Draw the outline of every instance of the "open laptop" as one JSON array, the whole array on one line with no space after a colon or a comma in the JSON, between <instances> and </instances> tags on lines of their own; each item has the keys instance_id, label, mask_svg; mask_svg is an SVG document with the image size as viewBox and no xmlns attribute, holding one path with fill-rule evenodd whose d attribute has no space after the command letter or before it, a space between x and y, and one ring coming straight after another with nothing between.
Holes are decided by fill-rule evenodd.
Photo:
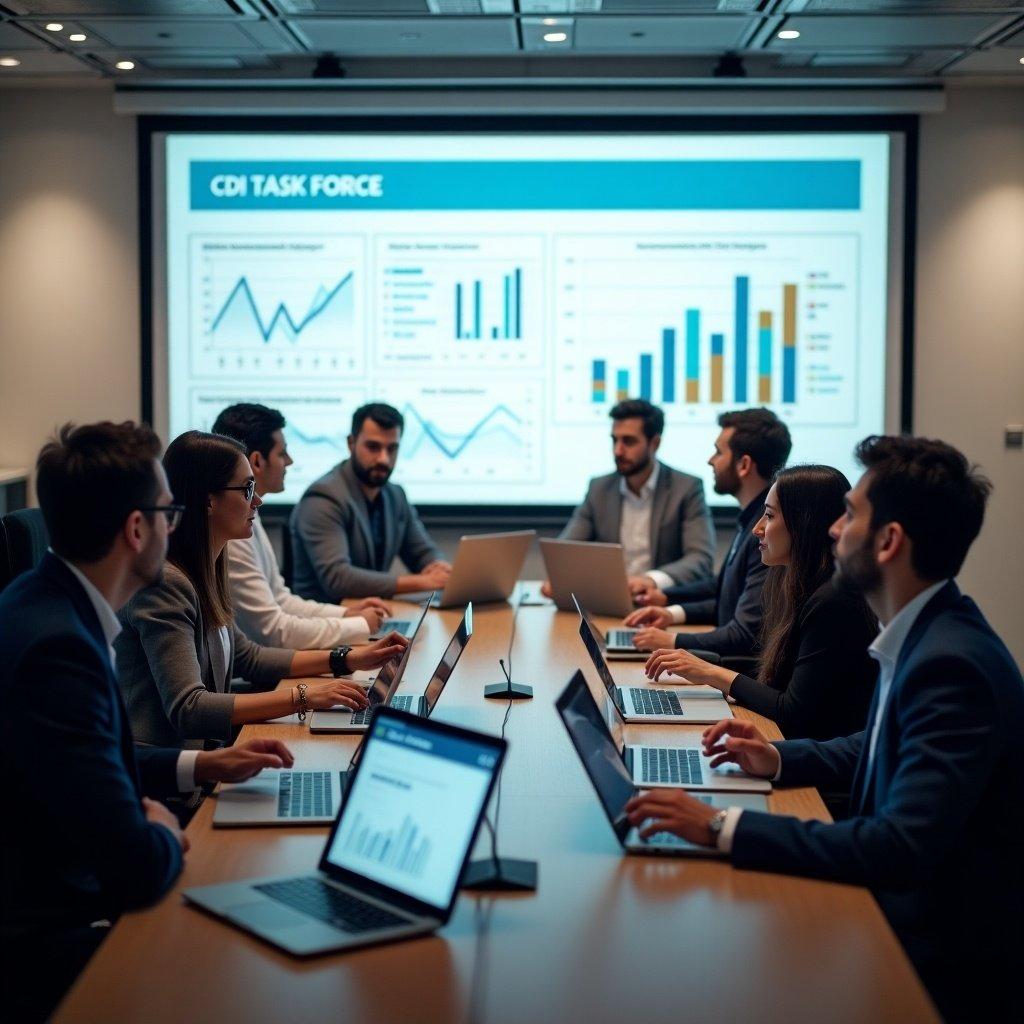
<instances>
[{"instance_id":1,"label":"open laptop","mask_svg":"<svg viewBox=\"0 0 1024 1024\"><path fill-rule=\"evenodd\" d=\"M585 618L595 634L599 638L603 654L607 661L638 660L646 661L650 653L638 650L631 639L640 630L625 628L617 628L610 630L606 633L599 629L581 603L576 594L572 592L571 597L574 608L581 616Z\"/></svg>"},{"instance_id":2,"label":"open laptop","mask_svg":"<svg viewBox=\"0 0 1024 1024\"><path fill-rule=\"evenodd\" d=\"M555 604L560 610L573 611L572 594L578 595L582 603L596 614L623 617L633 610L634 604L628 585L622 544L571 541L541 538L540 545Z\"/></svg>"},{"instance_id":3,"label":"open laptop","mask_svg":"<svg viewBox=\"0 0 1024 1024\"><path fill-rule=\"evenodd\" d=\"M185 889L186 901L293 954L303 956L428 934L450 920L458 888L506 751L504 740L378 706L341 810L326 842L316 874L290 875Z\"/></svg>"},{"instance_id":4,"label":"open laptop","mask_svg":"<svg viewBox=\"0 0 1024 1024\"><path fill-rule=\"evenodd\" d=\"M529 549L536 537L536 530L470 535L461 537L448 581L433 603L440 607L462 606L469 602L482 603L506 601L511 596Z\"/></svg>"},{"instance_id":5,"label":"open laptop","mask_svg":"<svg viewBox=\"0 0 1024 1024\"><path fill-rule=\"evenodd\" d=\"M694 733L694 745L668 747L624 744L622 724L616 713L603 714L588 685L582 672L578 670L561 695L558 705L571 706L575 714L587 719L593 729L604 734L612 744L635 785L644 788L669 787L700 791L715 791L768 793L773 788L769 780L749 776L731 763L712 768Z\"/></svg>"},{"instance_id":6,"label":"open laptop","mask_svg":"<svg viewBox=\"0 0 1024 1024\"><path fill-rule=\"evenodd\" d=\"M644 686L620 686L615 683L603 654L600 633L580 611L579 634L614 707L624 722L636 723L689 724L710 724L725 718L734 717L731 709L720 692L711 687L688 686L671 688ZM714 691L690 696L689 690Z\"/></svg>"},{"instance_id":7,"label":"open laptop","mask_svg":"<svg viewBox=\"0 0 1024 1024\"><path fill-rule=\"evenodd\" d=\"M671 833L661 832L642 840L637 828L629 823L625 813L626 803L640 792L597 708L581 674L578 670L556 702L556 708L585 771L593 785L611 826L623 849L628 853L680 856L723 856L718 850L691 843ZM751 793L702 793L695 797L717 808L740 807L746 809L768 811L765 796Z\"/></svg>"}]
</instances>

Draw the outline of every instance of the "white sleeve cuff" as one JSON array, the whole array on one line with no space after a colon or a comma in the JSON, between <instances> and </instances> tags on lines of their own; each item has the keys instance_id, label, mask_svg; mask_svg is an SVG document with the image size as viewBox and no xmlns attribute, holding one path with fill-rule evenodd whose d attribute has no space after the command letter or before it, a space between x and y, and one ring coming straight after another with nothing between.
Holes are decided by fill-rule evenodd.
<instances>
[{"instance_id":1,"label":"white sleeve cuff","mask_svg":"<svg viewBox=\"0 0 1024 1024\"><path fill-rule=\"evenodd\" d=\"M740 818L743 812L742 808L732 807L727 809L722 828L718 835L717 842L717 849L726 854L731 854L734 835Z\"/></svg>"},{"instance_id":2,"label":"white sleeve cuff","mask_svg":"<svg viewBox=\"0 0 1024 1024\"><path fill-rule=\"evenodd\" d=\"M191 793L198 787L195 778L196 762L200 751L194 750L186 750L181 752L177 761L176 772L177 787L181 793Z\"/></svg>"},{"instance_id":3,"label":"white sleeve cuff","mask_svg":"<svg viewBox=\"0 0 1024 1024\"><path fill-rule=\"evenodd\" d=\"M672 618L672 622L676 624L684 624L686 618L684 610L681 605L674 605L666 607Z\"/></svg>"},{"instance_id":4,"label":"white sleeve cuff","mask_svg":"<svg viewBox=\"0 0 1024 1024\"><path fill-rule=\"evenodd\" d=\"M777 745L773 743L772 745L776 752L778 758L779 766L775 773L771 778L770 781L774 783L780 780L782 773L782 761L781 754L779 753Z\"/></svg>"},{"instance_id":5,"label":"white sleeve cuff","mask_svg":"<svg viewBox=\"0 0 1024 1024\"><path fill-rule=\"evenodd\" d=\"M659 589L664 591L668 587L674 585L675 581L668 573L658 570L652 570L643 574L654 582Z\"/></svg>"}]
</instances>

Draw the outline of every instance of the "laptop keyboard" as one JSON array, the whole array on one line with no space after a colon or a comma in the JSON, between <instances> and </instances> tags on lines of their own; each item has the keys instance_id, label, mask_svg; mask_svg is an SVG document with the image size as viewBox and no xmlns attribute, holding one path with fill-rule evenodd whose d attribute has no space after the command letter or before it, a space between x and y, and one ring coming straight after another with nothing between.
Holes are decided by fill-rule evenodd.
<instances>
[{"instance_id":1,"label":"laptop keyboard","mask_svg":"<svg viewBox=\"0 0 1024 1024\"><path fill-rule=\"evenodd\" d=\"M703 780L700 752L695 748L658 748L642 747L641 751L642 781L687 785L702 784Z\"/></svg>"},{"instance_id":2,"label":"laptop keyboard","mask_svg":"<svg viewBox=\"0 0 1024 1024\"><path fill-rule=\"evenodd\" d=\"M369 723L372 714L373 708L369 706L368 707L360 711L352 713L351 724L356 725L365 725Z\"/></svg>"},{"instance_id":3,"label":"laptop keyboard","mask_svg":"<svg viewBox=\"0 0 1024 1024\"><path fill-rule=\"evenodd\" d=\"M683 716L683 711L676 694L668 691L631 687L629 691L637 714L644 715L666 715Z\"/></svg>"},{"instance_id":4,"label":"laptop keyboard","mask_svg":"<svg viewBox=\"0 0 1024 1024\"><path fill-rule=\"evenodd\" d=\"M624 648L628 648L635 649L633 638L639 630L632 629L620 629L612 629L608 632L607 641L609 647Z\"/></svg>"},{"instance_id":5,"label":"laptop keyboard","mask_svg":"<svg viewBox=\"0 0 1024 1024\"><path fill-rule=\"evenodd\" d=\"M278 809L277 813L279 818L300 818L330 816L334 814L329 771L288 771L281 773L279 781Z\"/></svg>"},{"instance_id":6,"label":"laptop keyboard","mask_svg":"<svg viewBox=\"0 0 1024 1024\"><path fill-rule=\"evenodd\" d=\"M413 702L415 698L411 695L395 695L390 702L390 707L399 710L409 712L413 711Z\"/></svg>"},{"instance_id":7,"label":"laptop keyboard","mask_svg":"<svg viewBox=\"0 0 1024 1024\"><path fill-rule=\"evenodd\" d=\"M407 919L365 902L354 895L336 888L316 878L298 878L254 886L256 890L270 898L345 932L358 933L409 923Z\"/></svg>"}]
</instances>

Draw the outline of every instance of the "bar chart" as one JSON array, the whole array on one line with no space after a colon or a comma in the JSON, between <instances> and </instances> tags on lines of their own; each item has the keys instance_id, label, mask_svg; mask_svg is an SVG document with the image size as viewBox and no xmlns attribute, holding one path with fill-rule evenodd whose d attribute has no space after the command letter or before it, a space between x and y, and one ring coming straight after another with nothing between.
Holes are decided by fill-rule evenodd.
<instances>
[{"instance_id":1,"label":"bar chart","mask_svg":"<svg viewBox=\"0 0 1024 1024\"><path fill-rule=\"evenodd\" d=\"M357 813L343 845L344 851L363 857L380 865L415 879L422 877L432 849L429 839L422 835L420 829L407 814L397 829L383 830L374 828L361 813Z\"/></svg>"}]
</instances>

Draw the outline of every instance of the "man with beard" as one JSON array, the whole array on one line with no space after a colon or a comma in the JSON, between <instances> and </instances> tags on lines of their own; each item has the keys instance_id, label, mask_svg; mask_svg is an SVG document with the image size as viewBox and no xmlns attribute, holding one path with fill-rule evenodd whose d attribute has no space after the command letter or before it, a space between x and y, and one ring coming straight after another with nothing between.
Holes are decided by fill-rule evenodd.
<instances>
[{"instance_id":1,"label":"man with beard","mask_svg":"<svg viewBox=\"0 0 1024 1024\"><path fill-rule=\"evenodd\" d=\"M765 498L775 473L785 466L791 449L789 429L767 408L754 408L723 413L718 420L721 429L708 462L713 471L715 493L736 497L740 507L735 536L717 577L665 589L649 588L637 595L637 602L648 606L628 615L625 625L642 628L633 639L638 649L696 648L727 656L748 656L757 653L762 620L761 595L768 568L762 564L757 537L750 531L763 515ZM672 624L715 625L713 631L697 634L670 634L665 627Z\"/></svg>"},{"instance_id":2,"label":"man with beard","mask_svg":"<svg viewBox=\"0 0 1024 1024\"><path fill-rule=\"evenodd\" d=\"M749 721L722 721L704 732L705 751L715 764L735 761L745 772L787 785L851 789L851 818L832 824L733 809L718 811L675 789L646 794L626 805L631 820L645 834L666 830L727 853L737 867L796 874L870 887L947 1021L1024 1020L1024 994L1018 975L1024 956L1024 765L1019 750L1024 728L1024 680L1008 651L972 600L962 595L953 581L981 527L990 487L959 452L942 442L908 437L869 437L857 447L865 473L847 496L847 511L833 526L837 584L860 590L884 627L868 649L879 665L879 681L864 731L825 742L802 740L767 743Z\"/></svg>"},{"instance_id":3,"label":"man with beard","mask_svg":"<svg viewBox=\"0 0 1024 1024\"><path fill-rule=\"evenodd\" d=\"M401 486L388 482L397 460L404 422L400 411L384 403L372 403L355 410L348 442L350 457L310 485L294 509L290 522L294 561L293 590L303 598L332 604L348 597L384 596L443 588L452 569L428 534ZM390 570L396 555L411 572L399 575Z\"/></svg>"},{"instance_id":4,"label":"man with beard","mask_svg":"<svg viewBox=\"0 0 1024 1024\"><path fill-rule=\"evenodd\" d=\"M656 459L664 428L664 412L644 399L620 401L608 413L613 422L611 435L616 472L591 479L584 502L577 508L559 537L564 540L622 543L631 591L639 592L710 577L715 547L713 524L704 499L703 486L699 478L674 469ZM541 591L550 597L550 586L546 581Z\"/></svg>"},{"instance_id":5,"label":"man with beard","mask_svg":"<svg viewBox=\"0 0 1024 1024\"><path fill-rule=\"evenodd\" d=\"M172 813L155 799L193 791L203 782L247 780L264 768L291 765L291 754L279 740L256 740L214 752L133 748L128 717L114 671L112 644L120 630L116 613L139 589L160 580L169 536L182 510L173 502L159 458L161 442L147 426L100 423L76 428L68 425L42 449L37 464L37 494L52 547L37 567L15 579L0 596L0 757L10 831L4 842L0 882L8 1011L16 1021L46 1019L120 913L153 903L168 890L179 873L188 843Z\"/></svg>"}]
</instances>

